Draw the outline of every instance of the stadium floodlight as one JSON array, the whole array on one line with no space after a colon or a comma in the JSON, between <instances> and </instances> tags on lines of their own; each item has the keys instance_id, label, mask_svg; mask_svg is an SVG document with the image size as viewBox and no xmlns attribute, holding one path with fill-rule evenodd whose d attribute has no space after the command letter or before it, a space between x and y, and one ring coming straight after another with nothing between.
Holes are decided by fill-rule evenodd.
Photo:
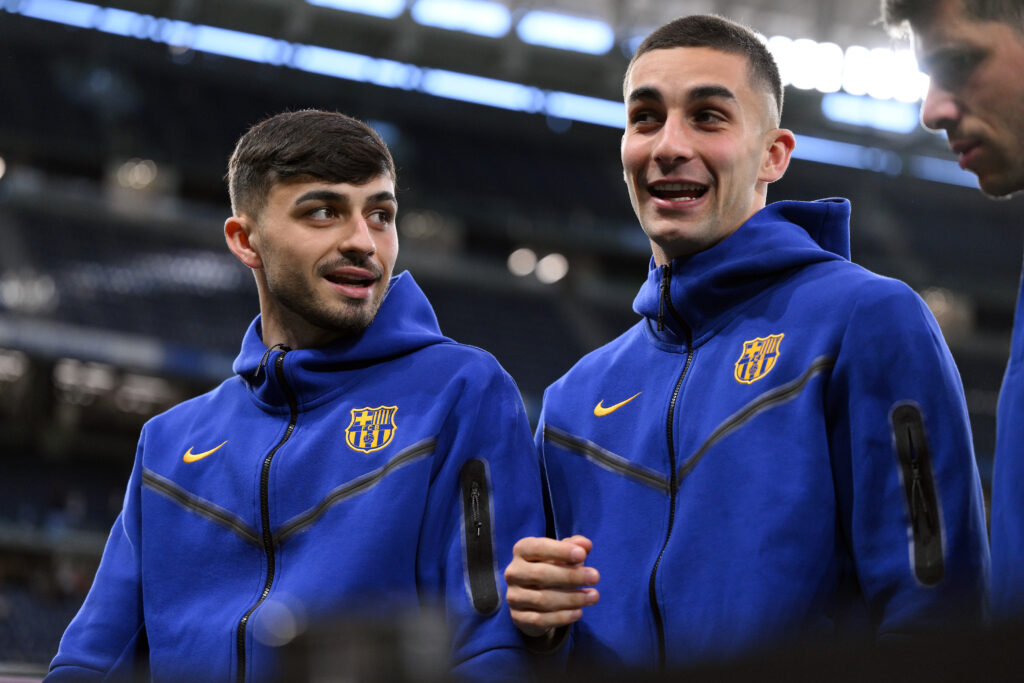
<instances>
[{"instance_id":1,"label":"stadium floodlight","mask_svg":"<svg viewBox=\"0 0 1024 683\"><path fill-rule=\"evenodd\" d=\"M972 173L961 168L956 161L920 155L916 155L910 159L910 170L915 176L927 180L973 188L977 188L978 184L977 177Z\"/></svg>"},{"instance_id":2,"label":"stadium floodlight","mask_svg":"<svg viewBox=\"0 0 1024 683\"><path fill-rule=\"evenodd\" d=\"M418 0L411 9L411 16L418 24L495 38L502 37L509 32L511 25L511 15L507 7L499 3L488 0Z\"/></svg>"},{"instance_id":3,"label":"stadium floodlight","mask_svg":"<svg viewBox=\"0 0 1024 683\"><path fill-rule=\"evenodd\" d=\"M525 15L516 26L516 33L522 41L530 44L598 55L607 53L614 45L615 37L612 28L603 21L540 10L532 10Z\"/></svg>"},{"instance_id":4,"label":"stadium floodlight","mask_svg":"<svg viewBox=\"0 0 1024 683\"><path fill-rule=\"evenodd\" d=\"M419 88L429 94L446 98L518 111L534 112L540 108L542 94L538 89L516 83L443 70L433 69L425 69Z\"/></svg>"},{"instance_id":5,"label":"stadium floodlight","mask_svg":"<svg viewBox=\"0 0 1024 683\"><path fill-rule=\"evenodd\" d=\"M899 155L893 151L804 135L796 135L797 144L792 154L793 158L893 175L899 175L902 169L902 161Z\"/></svg>"},{"instance_id":6,"label":"stadium floodlight","mask_svg":"<svg viewBox=\"0 0 1024 683\"><path fill-rule=\"evenodd\" d=\"M82 28L92 28L99 9L98 5L68 0L28 0L21 4L18 10L20 14L32 18L44 20Z\"/></svg>"},{"instance_id":7,"label":"stadium floodlight","mask_svg":"<svg viewBox=\"0 0 1024 683\"><path fill-rule=\"evenodd\" d=\"M405 9L406 0L306 0L307 3L312 5L384 18L393 19L400 15Z\"/></svg>"},{"instance_id":8,"label":"stadium floodlight","mask_svg":"<svg viewBox=\"0 0 1024 683\"><path fill-rule=\"evenodd\" d=\"M573 120L616 128L625 128L625 108L622 102L556 91L547 94L545 111L550 115L563 119Z\"/></svg>"},{"instance_id":9,"label":"stadium floodlight","mask_svg":"<svg viewBox=\"0 0 1024 683\"><path fill-rule=\"evenodd\" d=\"M899 133L909 133L918 126L918 107L913 104L891 100L879 100L868 97L851 95L846 93L830 93L823 96L821 103L822 112L829 119L836 122Z\"/></svg>"}]
</instances>

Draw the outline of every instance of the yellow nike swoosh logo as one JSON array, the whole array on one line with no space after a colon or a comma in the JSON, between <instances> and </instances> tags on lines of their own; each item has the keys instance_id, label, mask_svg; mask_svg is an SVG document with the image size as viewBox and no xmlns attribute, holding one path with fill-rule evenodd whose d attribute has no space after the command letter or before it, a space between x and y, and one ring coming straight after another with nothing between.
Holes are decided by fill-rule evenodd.
<instances>
[{"instance_id":1,"label":"yellow nike swoosh logo","mask_svg":"<svg viewBox=\"0 0 1024 683\"><path fill-rule=\"evenodd\" d=\"M607 407L602 407L603 399L594 407L594 415L598 417L603 417L615 411L630 402L643 392L638 392L638 393L623 401L614 405Z\"/></svg>"},{"instance_id":2,"label":"yellow nike swoosh logo","mask_svg":"<svg viewBox=\"0 0 1024 683\"><path fill-rule=\"evenodd\" d=\"M210 450L200 453L193 453L191 446L183 457L184 463L192 463L200 460L210 455L218 450L228 442L226 441Z\"/></svg>"}]
</instances>

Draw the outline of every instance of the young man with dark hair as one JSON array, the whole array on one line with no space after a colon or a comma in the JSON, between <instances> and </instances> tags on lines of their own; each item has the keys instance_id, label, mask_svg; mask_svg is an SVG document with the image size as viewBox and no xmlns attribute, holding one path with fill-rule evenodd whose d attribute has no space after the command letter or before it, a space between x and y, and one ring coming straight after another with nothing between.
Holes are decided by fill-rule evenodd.
<instances>
[{"instance_id":1,"label":"young man with dark hair","mask_svg":"<svg viewBox=\"0 0 1024 683\"><path fill-rule=\"evenodd\" d=\"M520 638L502 602L497 570L508 561L513 539L543 526L539 476L523 405L514 383L489 354L442 337L429 303L408 273L392 274L397 254L395 168L387 147L369 126L341 114L309 110L277 115L255 126L241 138L230 161L229 182L234 212L223 228L229 249L255 274L261 311L244 336L233 379L149 421L143 429L122 512L115 523L91 591L64 635L47 680L120 680L132 677L140 665L162 681L281 681L280 655L270 644L283 608L315 624L360 615L383 619L436 602L451 623L453 673L457 679L517 678L526 671Z\"/></svg>"},{"instance_id":2,"label":"young man with dark hair","mask_svg":"<svg viewBox=\"0 0 1024 683\"><path fill-rule=\"evenodd\" d=\"M997 199L1024 191L1024 6L1020 0L882 0L883 20L894 35L912 34L920 66L931 78L921 113L922 122L930 129L945 131L952 151L958 156L960 166L976 174L982 192ZM1024 355L1024 297L1019 293L1010 356L999 399L991 507L992 595L994 612L998 617L1024 620L1024 485Z\"/></svg>"},{"instance_id":3,"label":"young man with dark hair","mask_svg":"<svg viewBox=\"0 0 1024 683\"><path fill-rule=\"evenodd\" d=\"M904 284L869 272L849 262L849 205L844 199L766 204L767 185L784 175L796 140L791 132L778 128L782 87L770 54L752 31L717 16L690 16L671 22L645 40L628 66L624 88L627 117L620 153L629 197L653 250L650 272L633 305L643 319L616 340L586 356L546 392L537 434L557 538L522 538L505 575L513 618L524 632L548 645L571 625L570 665L673 668L746 654L806 638L821 639L872 627L880 639L981 617L987 592L988 553L981 490L959 376L937 326L921 299Z\"/></svg>"}]
</instances>

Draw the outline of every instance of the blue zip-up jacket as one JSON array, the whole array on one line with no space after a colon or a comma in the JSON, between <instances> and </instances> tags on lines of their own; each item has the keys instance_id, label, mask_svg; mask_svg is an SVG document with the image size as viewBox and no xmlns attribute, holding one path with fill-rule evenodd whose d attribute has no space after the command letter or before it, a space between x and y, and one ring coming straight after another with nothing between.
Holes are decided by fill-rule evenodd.
<instances>
[{"instance_id":1,"label":"blue zip-up jacket","mask_svg":"<svg viewBox=\"0 0 1024 683\"><path fill-rule=\"evenodd\" d=\"M295 350L267 349L261 339L259 317L249 327L234 365L236 375L215 389L150 420L143 429L122 512L116 520L91 591L63 637L47 681L127 679L140 653L156 681L269 681L281 676L278 651L266 644L282 605L315 624L344 616L384 618L420 604L439 603L451 626L453 668L457 677L472 679L519 678L530 665L508 613L500 571L510 560L514 540L544 530L540 477L530 430L518 389L490 354L442 337L430 304L407 272L395 277L373 323L361 335L328 347Z\"/></svg>"},{"instance_id":2,"label":"blue zip-up jacket","mask_svg":"<svg viewBox=\"0 0 1024 683\"><path fill-rule=\"evenodd\" d=\"M585 608L572 633L570 663L581 666L682 667L821 636L834 637L872 624L881 636L983 616L989 563L982 497L960 378L935 322L920 298L903 283L871 273L848 261L849 204L844 200L772 203L711 249L652 268L633 305L644 318L615 341L589 354L546 391L538 433L558 538L583 533L595 544L586 562L601 573L599 603Z\"/></svg>"},{"instance_id":3,"label":"blue zip-up jacket","mask_svg":"<svg viewBox=\"0 0 1024 683\"><path fill-rule=\"evenodd\" d=\"M1024 446L1024 336L1024 279L1022 281L1015 314L1010 357L1004 376L997 409L996 442L991 504L992 582L992 601L994 614L1001 620L1024 621Z\"/></svg>"}]
</instances>

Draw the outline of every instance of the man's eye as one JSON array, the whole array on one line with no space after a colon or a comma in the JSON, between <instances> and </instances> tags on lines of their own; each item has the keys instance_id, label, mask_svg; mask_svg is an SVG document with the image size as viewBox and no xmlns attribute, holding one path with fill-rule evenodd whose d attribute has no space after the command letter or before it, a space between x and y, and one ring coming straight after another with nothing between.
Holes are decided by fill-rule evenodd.
<instances>
[{"instance_id":1,"label":"man's eye","mask_svg":"<svg viewBox=\"0 0 1024 683\"><path fill-rule=\"evenodd\" d=\"M651 123L656 121L657 118L652 110L638 110L630 114L630 122L636 124Z\"/></svg>"},{"instance_id":2,"label":"man's eye","mask_svg":"<svg viewBox=\"0 0 1024 683\"><path fill-rule=\"evenodd\" d=\"M307 213L307 216L313 219L320 220L327 220L333 218L335 214L334 210L329 207L319 207Z\"/></svg>"},{"instance_id":3,"label":"man's eye","mask_svg":"<svg viewBox=\"0 0 1024 683\"><path fill-rule=\"evenodd\" d=\"M371 212L371 217L374 221L383 224L388 224L392 223L394 218L392 212L382 209Z\"/></svg>"},{"instance_id":4,"label":"man's eye","mask_svg":"<svg viewBox=\"0 0 1024 683\"><path fill-rule=\"evenodd\" d=\"M699 123L716 123L724 121L724 117L715 111L707 110L698 112L695 116L695 120Z\"/></svg>"}]
</instances>

